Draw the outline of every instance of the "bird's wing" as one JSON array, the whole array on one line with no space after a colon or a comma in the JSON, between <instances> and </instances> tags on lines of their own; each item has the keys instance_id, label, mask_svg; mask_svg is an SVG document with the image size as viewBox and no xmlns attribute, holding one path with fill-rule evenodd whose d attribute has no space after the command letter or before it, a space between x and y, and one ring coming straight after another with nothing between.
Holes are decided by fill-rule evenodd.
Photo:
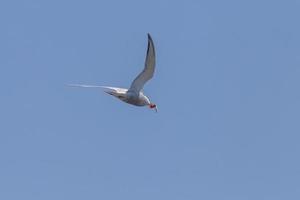
<instances>
[{"instance_id":1,"label":"bird's wing","mask_svg":"<svg viewBox=\"0 0 300 200\"><path fill-rule=\"evenodd\" d=\"M145 83L153 77L155 69L155 50L152 38L151 37L149 33L148 35L148 45L146 57L145 64L143 71L135 78L131 85L129 90L132 91L136 92L134 93L139 93L143 87Z\"/></svg>"}]
</instances>

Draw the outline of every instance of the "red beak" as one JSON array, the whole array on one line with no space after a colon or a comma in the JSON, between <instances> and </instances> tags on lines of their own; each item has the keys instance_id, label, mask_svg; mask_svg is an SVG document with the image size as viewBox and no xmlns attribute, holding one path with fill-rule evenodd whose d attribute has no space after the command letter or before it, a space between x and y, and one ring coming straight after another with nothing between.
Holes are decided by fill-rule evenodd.
<instances>
[{"instance_id":1,"label":"red beak","mask_svg":"<svg viewBox=\"0 0 300 200\"><path fill-rule=\"evenodd\" d=\"M149 106L152 110L154 108L156 112L158 111L157 108L158 107L154 104L150 104Z\"/></svg>"}]
</instances>

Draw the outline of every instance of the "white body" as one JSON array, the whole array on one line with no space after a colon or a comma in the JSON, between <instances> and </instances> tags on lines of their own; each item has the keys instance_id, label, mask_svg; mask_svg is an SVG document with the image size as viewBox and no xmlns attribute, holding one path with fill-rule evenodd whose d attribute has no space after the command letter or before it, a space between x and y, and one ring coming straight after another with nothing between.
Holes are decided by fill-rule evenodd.
<instances>
[{"instance_id":1,"label":"white body","mask_svg":"<svg viewBox=\"0 0 300 200\"><path fill-rule=\"evenodd\" d=\"M116 97L121 100L127 103L132 104L138 106L143 106L150 105L151 103L148 97L141 92L140 91L137 95L136 93L124 88L108 87L102 86L105 90L105 92Z\"/></svg>"}]
</instances>

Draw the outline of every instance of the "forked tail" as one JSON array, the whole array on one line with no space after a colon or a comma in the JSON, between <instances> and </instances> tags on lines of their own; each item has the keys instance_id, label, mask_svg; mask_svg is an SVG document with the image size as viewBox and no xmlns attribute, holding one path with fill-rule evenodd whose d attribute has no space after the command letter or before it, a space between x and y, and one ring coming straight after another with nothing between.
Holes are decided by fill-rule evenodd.
<instances>
[{"instance_id":1,"label":"forked tail","mask_svg":"<svg viewBox=\"0 0 300 200\"><path fill-rule=\"evenodd\" d=\"M90 88L107 88L104 86L92 85L78 84L68 84L67 86L73 87L77 87Z\"/></svg>"},{"instance_id":2,"label":"forked tail","mask_svg":"<svg viewBox=\"0 0 300 200\"><path fill-rule=\"evenodd\" d=\"M73 87L89 88L100 88L105 90L103 91L110 94L114 93L125 94L128 90L129 89L115 87L105 86L93 85L77 84L68 84L68 86Z\"/></svg>"}]
</instances>

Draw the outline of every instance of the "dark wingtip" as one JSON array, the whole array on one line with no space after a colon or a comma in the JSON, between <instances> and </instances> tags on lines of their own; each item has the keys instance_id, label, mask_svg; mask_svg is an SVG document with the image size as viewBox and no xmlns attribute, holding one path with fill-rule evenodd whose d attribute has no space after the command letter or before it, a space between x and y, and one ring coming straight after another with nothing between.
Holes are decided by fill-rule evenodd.
<instances>
[{"instance_id":1,"label":"dark wingtip","mask_svg":"<svg viewBox=\"0 0 300 200\"><path fill-rule=\"evenodd\" d=\"M146 61L149 54L150 48L152 51L152 53L155 58L155 50L153 41L151 36L149 32L147 35L148 35L148 43L147 52Z\"/></svg>"},{"instance_id":2,"label":"dark wingtip","mask_svg":"<svg viewBox=\"0 0 300 200\"><path fill-rule=\"evenodd\" d=\"M147 32L148 40L152 40L152 38L149 32L148 34Z\"/></svg>"}]
</instances>

